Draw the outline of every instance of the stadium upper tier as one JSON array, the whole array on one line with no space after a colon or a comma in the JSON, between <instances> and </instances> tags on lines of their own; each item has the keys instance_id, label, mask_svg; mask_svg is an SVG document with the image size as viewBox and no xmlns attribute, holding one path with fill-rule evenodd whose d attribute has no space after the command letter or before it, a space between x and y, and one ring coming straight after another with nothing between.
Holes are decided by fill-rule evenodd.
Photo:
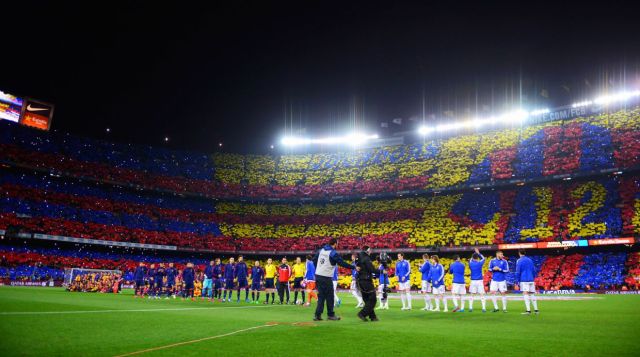
<instances>
[{"instance_id":1,"label":"stadium upper tier","mask_svg":"<svg viewBox=\"0 0 640 357\"><path fill-rule=\"evenodd\" d=\"M498 189L470 190L447 195L415 196L382 200L358 200L354 202L277 204L217 201L158 193L41 174L0 167L0 229L5 230L12 226L21 227L25 232L113 241L120 241L226 251L246 250L259 251L298 251L314 249L331 237L341 238L341 248L355 249L365 244L378 248L423 247L585 239L615 238L640 234L640 174L627 174Z\"/></svg>"},{"instance_id":2,"label":"stadium upper tier","mask_svg":"<svg viewBox=\"0 0 640 357\"><path fill-rule=\"evenodd\" d=\"M342 153L274 156L222 154L207 155L156 148L111 143L37 131L0 120L0 160L9 163L77 176L181 193L189 192L212 198L290 199L305 198L323 199L339 196L356 196L426 190L437 190L473 184L491 183L519 179L533 179L568 174L593 173L601 170L638 168L640 164L640 109L627 110L566 120L460 136L418 144L357 150Z\"/></svg>"}]
</instances>

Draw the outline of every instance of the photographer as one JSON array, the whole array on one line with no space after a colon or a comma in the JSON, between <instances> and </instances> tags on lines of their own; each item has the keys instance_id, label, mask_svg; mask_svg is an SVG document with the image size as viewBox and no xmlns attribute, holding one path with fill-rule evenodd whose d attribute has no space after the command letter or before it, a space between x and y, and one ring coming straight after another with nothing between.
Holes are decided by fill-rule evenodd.
<instances>
[{"instance_id":1,"label":"photographer","mask_svg":"<svg viewBox=\"0 0 640 357\"><path fill-rule=\"evenodd\" d=\"M373 279L376 269L373 264L370 257L371 250L369 246L364 246L362 252L358 253L356 264L358 272L357 277L357 286L361 293L364 302L364 306L357 316L363 321L367 321L367 317L369 317L371 321L379 321L374 311L376 300L376 291L373 283Z\"/></svg>"}]
</instances>

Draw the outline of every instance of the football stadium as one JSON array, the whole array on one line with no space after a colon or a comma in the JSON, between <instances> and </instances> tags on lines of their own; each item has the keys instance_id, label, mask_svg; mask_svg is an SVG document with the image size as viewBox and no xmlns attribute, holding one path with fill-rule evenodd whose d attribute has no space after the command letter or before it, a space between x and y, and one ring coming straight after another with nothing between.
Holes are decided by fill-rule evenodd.
<instances>
[{"instance_id":1,"label":"football stadium","mask_svg":"<svg viewBox=\"0 0 640 357\"><path fill-rule=\"evenodd\" d=\"M597 87L584 80L579 89L561 89L558 101L544 89L534 102L520 92L519 98L468 116L462 110L425 108L425 101L440 94L423 94L420 120L392 118L370 126L361 112L334 120L352 123L349 130L336 130L330 135L294 127L291 119L268 149L253 146L255 138L204 140L209 150L187 145L203 127L188 121L188 105L167 99L168 116L184 115L183 122L165 125L156 143L117 128L156 135L159 129L138 127L126 113L127 102L94 101L95 109L73 111L57 85L48 93L29 79L0 92L0 356L236 355L355 356L368 355L638 355L640 334L640 75L623 83L607 80ZM86 118L112 107L123 119L86 124ZM211 118L212 126L236 136L242 124ZM36 98L13 94L12 88L32 88ZM179 131L170 125L179 125L187 141L174 143ZM205 91L186 87L189 97L200 97ZM285 106L285 117L295 111Z\"/></svg>"}]
</instances>

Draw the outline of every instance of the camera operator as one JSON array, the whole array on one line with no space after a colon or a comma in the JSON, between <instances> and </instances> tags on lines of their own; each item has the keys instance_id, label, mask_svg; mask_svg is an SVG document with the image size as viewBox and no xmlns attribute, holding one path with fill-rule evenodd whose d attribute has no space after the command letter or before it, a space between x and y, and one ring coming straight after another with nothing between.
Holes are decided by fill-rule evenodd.
<instances>
[{"instance_id":1,"label":"camera operator","mask_svg":"<svg viewBox=\"0 0 640 357\"><path fill-rule=\"evenodd\" d=\"M367 321L367 317L369 317L371 321L379 321L374 310L376 302L376 291L373 282L376 269L373 264L370 257L371 250L369 246L364 246L362 250L357 257L356 264L358 272L357 277L357 284L362 296L364 302L364 306L357 316L363 321Z\"/></svg>"}]
</instances>

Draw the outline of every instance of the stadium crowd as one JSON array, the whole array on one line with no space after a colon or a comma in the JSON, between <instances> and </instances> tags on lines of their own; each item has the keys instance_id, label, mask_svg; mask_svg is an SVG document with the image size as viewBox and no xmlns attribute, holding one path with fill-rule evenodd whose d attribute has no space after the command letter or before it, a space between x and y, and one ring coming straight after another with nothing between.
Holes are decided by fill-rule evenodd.
<instances>
[{"instance_id":1,"label":"stadium crowd","mask_svg":"<svg viewBox=\"0 0 640 357\"><path fill-rule=\"evenodd\" d=\"M380 193L389 193L428 188L436 189L465 184L490 182L500 180L532 178L616 168L625 169L637 168L640 162L640 110L632 109L556 122L549 122L516 129L506 129L436 140L426 143L358 150L346 153L272 156L225 154L208 155L155 148L117 144L52 133L41 133L5 122L0 124L0 160L81 177L117 182L154 189L183 193L190 192L218 198L322 198Z\"/></svg>"}]
</instances>

